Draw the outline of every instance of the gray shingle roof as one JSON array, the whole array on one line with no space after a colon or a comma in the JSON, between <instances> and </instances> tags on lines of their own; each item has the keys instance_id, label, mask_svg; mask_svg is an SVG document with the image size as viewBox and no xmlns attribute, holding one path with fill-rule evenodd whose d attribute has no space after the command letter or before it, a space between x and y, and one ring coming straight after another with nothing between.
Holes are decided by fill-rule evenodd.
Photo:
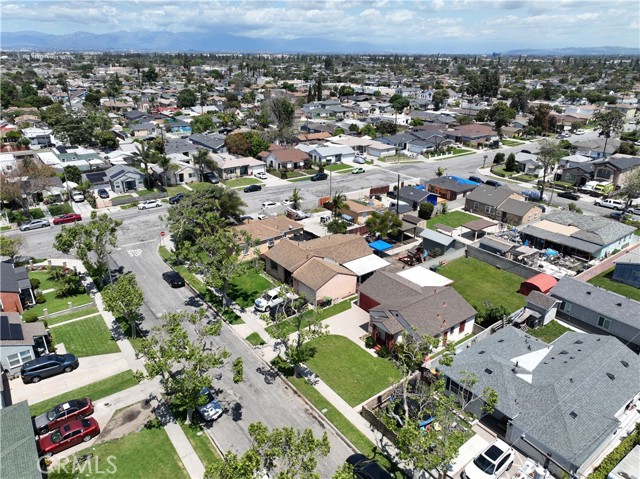
<instances>
[{"instance_id":1,"label":"gray shingle roof","mask_svg":"<svg viewBox=\"0 0 640 479\"><path fill-rule=\"evenodd\" d=\"M497 409L509 417L515 426L523 431L530 439L540 443L543 449L556 452L576 465L582 465L618 427L619 423L615 416L638 393L639 387L637 372L640 368L640 358L615 337L568 332L549 345L513 327L506 327L456 355L452 366L438 365L439 369L454 380L460 380L463 371L474 374L478 380L472 389L475 394L480 394L485 387L490 386L498 392Z\"/></svg>"},{"instance_id":2,"label":"gray shingle roof","mask_svg":"<svg viewBox=\"0 0 640 479\"><path fill-rule=\"evenodd\" d=\"M39 469L38 455L34 438L34 433L28 406L26 400L14 405L0 409L0 477L15 479L39 479L43 477Z\"/></svg>"},{"instance_id":3,"label":"gray shingle roof","mask_svg":"<svg viewBox=\"0 0 640 479\"><path fill-rule=\"evenodd\" d=\"M488 185L480 185L468 194L466 198L468 201L472 201L492 206L497 207L501 204L515 192L505 186L495 187Z\"/></svg>"},{"instance_id":4,"label":"gray shingle roof","mask_svg":"<svg viewBox=\"0 0 640 479\"><path fill-rule=\"evenodd\" d=\"M500 207L501 211L512 214L516 216L521 217L525 216L529 211L537 205L533 204L529 202L508 198Z\"/></svg>"},{"instance_id":5,"label":"gray shingle roof","mask_svg":"<svg viewBox=\"0 0 640 479\"><path fill-rule=\"evenodd\" d=\"M599 216L592 216L566 211L548 214L544 219L549 221L567 226L574 226L580 230L572 235L572 237L593 243L603 246L613 243L635 231L635 227L627 225L615 220Z\"/></svg>"},{"instance_id":6,"label":"gray shingle roof","mask_svg":"<svg viewBox=\"0 0 640 479\"><path fill-rule=\"evenodd\" d=\"M189 153L197 151L197 147L189 141L179 138L181 139L170 139L165 142L165 155L169 155L178 153L180 154Z\"/></svg>"},{"instance_id":7,"label":"gray shingle roof","mask_svg":"<svg viewBox=\"0 0 640 479\"><path fill-rule=\"evenodd\" d=\"M4 292L8 292L19 293L20 289L18 283L18 278L11 263L4 262L0 262L0 291Z\"/></svg>"}]
</instances>

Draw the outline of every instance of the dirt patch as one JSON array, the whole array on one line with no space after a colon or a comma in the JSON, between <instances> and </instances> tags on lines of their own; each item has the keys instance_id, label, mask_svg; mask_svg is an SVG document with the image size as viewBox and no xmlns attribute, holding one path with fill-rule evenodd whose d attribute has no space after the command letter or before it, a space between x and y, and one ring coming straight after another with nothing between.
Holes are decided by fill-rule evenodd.
<instances>
[{"instance_id":1,"label":"dirt patch","mask_svg":"<svg viewBox=\"0 0 640 479\"><path fill-rule=\"evenodd\" d=\"M142 401L117 411L107 425L103 428L98 440L101 442L110 440L117 439L132 432L136 432L142 429L147 422L155 418L155 414L153 413L151 404Z\"/></svg>"}]
</instances>

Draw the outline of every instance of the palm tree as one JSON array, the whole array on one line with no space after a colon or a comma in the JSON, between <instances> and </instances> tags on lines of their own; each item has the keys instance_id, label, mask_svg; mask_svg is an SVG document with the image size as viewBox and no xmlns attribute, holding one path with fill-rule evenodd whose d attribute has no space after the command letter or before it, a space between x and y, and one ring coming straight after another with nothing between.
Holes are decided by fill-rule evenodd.
<instances>
[{"instance_id":1,"label":"palm tree","mask_svg":"<svg viewBox=\"0 0 640 479\"><path fill-rule=\"evenodd\" d=\"M152 184L152 180L149 171L148 164L154 162L153 160L157 153L148 144L143 142L135 146L137 150L144 168L144 172L146 176L146 183L147 188L151 189L153 185Z\"/></svg>"},{"instance_id":2,"label":"palm tree","mask_svg":"<svg viewBox=\"0 0 640 479\"><path fill-rule=\"evenodd\" d=\"M342 210L346 207L346 203L347 197L341 192L337 192L332 198L331 202L332 208L332 217L337 218L342 214Z\"/></svg>"},{"instance_id":3,"label":"palm tree","mask_svg":"<svg viewBox=\"0 0 640 479\"><path fill-rule=\"evenodd\" d=\"M193 157L193 161L194 165L198 167L199 171L200 181L203 182L204 180L204 176L205 168L215 172L218 166L215 160L209 156L209 150L203 149L198 149L196 154Z\"/></svg>"},{"instance_id":4,"label":"palm tree","mask_svg":"<svg viewBox=\"0 0 640 479\"><path fill-rule=\"evenodd\" d=\"M300 192L299 188L294 188L291 195L291 200L293 203L293 209L298 210L299 210L300 202L303 198L300 194Z\"/></svg>"},{"instance_id":5,"label":"palm tree","mask_svg":"<svg viewBox=\"0 0 640 479\"><path fill-rule=\"evenodd\" d=\"M226 218L237 218L245 213L243 209L246 205L236 190L220 187L216 187L217 193L217 203L220 216Z\"/></svg>"},{"instance_id":6,"label":"palm tree","mask_svg":"<svg viewBox=\"0 0 640 479\"><path fill-rule=\"evenodd\" d=\"M436 171L435 173L437 177L442 177L444 175L445 171L441 166L439 166Z\"/></svg>"},{"instance_id":7,"label":"palm tree","mask_svg":"<svg viewBox=\"0 0 640 479\"><path fill-rule=\"evenodd\" d=\"M172 162L168 156L162 155L158 155L156 163L162 170L161 177L161 182L164 186L168 186L167 175L170 171L171 172L175 171L179 169L178 165Z\"/></svg>"}]
</instances>

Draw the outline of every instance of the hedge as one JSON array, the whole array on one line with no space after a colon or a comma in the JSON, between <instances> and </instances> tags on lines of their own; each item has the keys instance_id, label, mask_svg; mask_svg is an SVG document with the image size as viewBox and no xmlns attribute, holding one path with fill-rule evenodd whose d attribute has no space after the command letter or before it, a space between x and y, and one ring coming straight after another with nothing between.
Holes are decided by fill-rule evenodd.
<instances>
[{"instance_id":1,"label":"hedge","mask_svg":"<svg viewBox=\"0 0 640 479\"><path fill-rule=\"evenodd\" d=\"M588 477L588 479L606 479L608 475L637 444L640 444L640 423L638 423L634 432L621 441L621 442L596 468Z\"/></svg>"},{"instance_id":2,"label":"hedge","mask_svg":"<svg viewBox=\"0 0 640 479\"><path fill-rule=\"evenodd\" d=\"M72 207L67 203L63 203L61 204L53 204L48 206L48 209L52 216L58 216L66 214L69 214L74 212Z\"/></svg>"},{"instance_id":3,"label":"hedge","mask_svg":"<svg viewBox=\"0 0 640 479\"><path fill-rule=\"evenodd\" d=\"M37 208L31 209L26 214L24 210L16 210L10 211L8 217L10 222L15 223L21 223L30 221L32 219L40 219L44 217L44 214L41 209Z\"/></svg>"}]
</instances>

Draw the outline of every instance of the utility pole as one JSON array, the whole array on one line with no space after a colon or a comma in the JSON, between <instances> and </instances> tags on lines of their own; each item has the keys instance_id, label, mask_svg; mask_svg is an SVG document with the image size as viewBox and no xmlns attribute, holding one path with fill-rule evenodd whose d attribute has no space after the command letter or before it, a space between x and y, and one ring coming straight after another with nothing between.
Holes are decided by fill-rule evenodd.
<instances>
[{"instance_id":1,"label":"utility pole","mask_svg":"<svg viewBox=\"0 0 640 479\"><path fill-rule=\"evenodd\" d=\"M398 174L397 177L397 181L396 200L396 215L399 216L399 200L400 180L400 174Z\"/></svg>"},{"instance_id":2,"label":"utility pole","mask_svg":"<svg viewBox=\"0 0 640 479\"><path fill-rule=\"evenodd\" d=\"M329 170L329 192L330 200L331 202L332 194L332 170Z\"/></svg>"}]
</instances>

